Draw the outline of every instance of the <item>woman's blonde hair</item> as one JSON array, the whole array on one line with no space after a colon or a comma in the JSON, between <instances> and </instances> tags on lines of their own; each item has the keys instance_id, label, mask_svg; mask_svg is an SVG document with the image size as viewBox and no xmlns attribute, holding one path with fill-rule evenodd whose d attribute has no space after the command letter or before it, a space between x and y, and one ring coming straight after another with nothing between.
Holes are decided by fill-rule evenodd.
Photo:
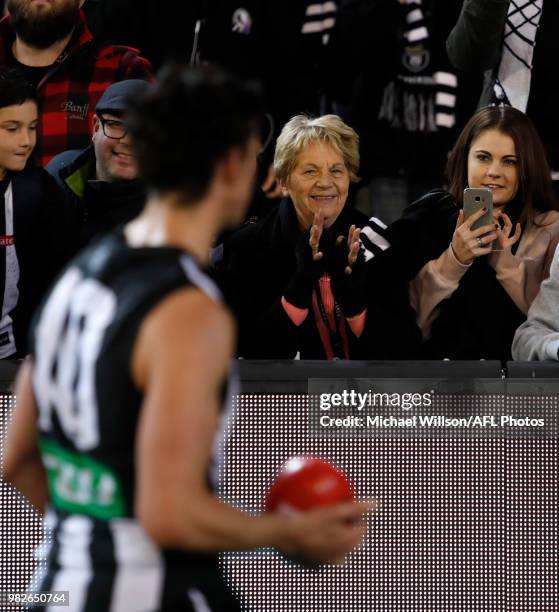
<instances>
[{"instance_id":1,"label":"woman's blonde hair","mask_svg":"<svg viewBox=\"0 0 559 612\"><path fill-rule=\"evenodd\" d=\"M352 182L358 181L359 160L359 138L356 132L337 115L331 114L313 118L301 114L293 117L284 126L277 140L276 145L273 165L277 178L285 183L296 164L298 156L305 147L314 142L324 142L336 149L342 156Z\"/></svg>"}]
</instances>

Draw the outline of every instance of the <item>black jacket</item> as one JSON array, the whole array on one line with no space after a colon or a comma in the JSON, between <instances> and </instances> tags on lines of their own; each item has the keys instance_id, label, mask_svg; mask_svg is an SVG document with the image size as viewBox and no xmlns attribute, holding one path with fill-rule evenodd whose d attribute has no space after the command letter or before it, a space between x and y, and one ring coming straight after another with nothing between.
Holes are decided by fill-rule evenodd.
<instances>
[{"instance_id":1,"label":"black jacket","mask_svg":"<svg viewBox=\"0 0 559 612\"><path fill-rule=\"evenodd\" d=\"M422 347L422 357L432 359L491 359L510 360L512 340L516 329L525 320L525 316L516 306L496 277L495 271L484 257L478 257L462 278L457 289L450 297L439 304L440 313L433 323L429 340ZM405 251L400 260L408 262L404 273L411 281L428 261L438 258L448 247L451 242L457 219L459 208L447 191L433 191L408 207L404 212L403 218L395 222L391 227L395 249Z\"/></svg>"},{"instance_id":2,"label":"black jacket","mask_svg":"<svg viewBox=\"0 0 559 612\"><path fill-rule=\"evenodd\" d=\"M447 48L450 59L455 66L463 70L474 71L485 71L485 81L479 104L479 108L494 102L493 88L501 60L505 24L510 4L510 0L465 0L459 19L447 38ZM555 0L544 0L534 48L528 104L526 112L533 121L544 143L552 170L559 170L559 120L556 110L559 104L559 81L556 77L559 48L559 38L556 33L559 20L559 2Z\"/></svg>"},{"instance_id":3,"label":"black jacket","mask_svg":"<svg viewBox=\"0 0 559 612\"><path fill-rule=\"evenodd\" d=\"M95 180L95 154L93 145L82 151L76 150L66 151L54 157L48 165L47 170L56 180L68 199L76 216L77 232L75 249L79 250L89 243L95 236L105 233L117 226L130 220L139 214L145 205L146 193L144 184L139 180L120 181L112 183Z\"/></svg>"},{"instance_id":4,"label":"black jacket","mask_svg":"<svg viewBox=\"0 0 559 612\"><path fill-rule=\"evenodd\" d=\"M13 198L13 227L14 241L19 268L18 295L17 305L10 315L12 319L17 352L13 357L25 355L27 350L27 333L32 315L50 284L58 273L70 258L73 251L73 237L75 233L74 217L55 182L44 169L27 166L22 172L8 173L4 184L11 182Z\"/></svg>"},{"instance_id":5,"label":"black jacket","mask_svg":"<svg viewBox=\"0 0 559 612\"><path fill-rule=\"evenodd\" d=\"M224 246L223 259L217 276L226 297L237 317L239 325L239 356L265 359L292 358L299 352L302 359L324 359L325 355L311 307L304 322L298 327L293 324L281 305L281 297L296 269L295 246L301 234L291 200L284 200L268 216L256 224L246 226L228 239ZM354 359L412 359L418 355L420 336L408 299L406 283L392 272L391 253L389 249L379 253L367 263L368 275L367 317L364 331L360 338L355 337L346 324L350 356ZM346 206L331 229L331 236L345 235L352 224L363 227L368 219L361 213Z\"/></svg>"}]
</instances>

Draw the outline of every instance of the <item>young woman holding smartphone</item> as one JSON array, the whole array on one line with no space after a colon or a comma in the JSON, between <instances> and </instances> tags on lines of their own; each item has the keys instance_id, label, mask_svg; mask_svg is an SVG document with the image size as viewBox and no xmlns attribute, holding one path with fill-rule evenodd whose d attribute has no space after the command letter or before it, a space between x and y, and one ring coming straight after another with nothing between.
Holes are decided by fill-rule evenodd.
<instances>
[{"instance_id":1,"label":"young woman holding smartphone","mask_svg":"<svg viewBox=\"0 0 559 612\"><path fill-rule=\"evenodd\" d=\"M448 191L433 191L408 207L403 217L391 227L391 233L406 250L406 272L410 279L410 301L417 314L417 323L424 337L423 357L435 359L510 359L512 338L516 329L524 320L529 307L539 290L540 284L549 274L549 268L559 237L559 208L552 186L549 168L540 138L530 119L522 112L507 106L483 108L472 117L462 131L449 156L447 167ZM485 214L483 208L465 220L462 208L464 191L466 187L490 189L493 197L493 223L474 229L473 224Z\"/></svg>"}]
</instances>

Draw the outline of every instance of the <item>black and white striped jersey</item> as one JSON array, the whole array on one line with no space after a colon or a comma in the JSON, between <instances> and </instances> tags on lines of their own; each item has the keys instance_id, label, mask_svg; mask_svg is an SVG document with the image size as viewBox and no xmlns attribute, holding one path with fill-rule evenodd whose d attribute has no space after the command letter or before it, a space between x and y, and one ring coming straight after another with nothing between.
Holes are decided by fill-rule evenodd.
<instances>
[{"instance_id":1,"label":"black and white striped jersey","mask_svg":"<svg viewBox=\"0 0 559 612\"><path fill-rule=\"evenodd\" d=\"M68 267L50 293L36 317L32 333L33 365L33 386L37 402L41 453L47 473L52 511L49 515L53 537L49 550L43 552L47 558L47 573L34 581L41 590L70 590L70 610L89 612L93 611L132 612L179 609L210 610L203 584L218 580L217 557L159 550L149 539L133 515L135 474L134 453L135 439L142 398L131 377L130 361L134 343L141 323L153 307L173 291L193 285L216 301L221 300L220 293L212 281L201 271L192 257L177 248L130 248L120 232L110 235L91 247ZM217 474L219 458L214 452L214 467ZM191 601L201 601L206 607L196 607ZM224 384L224 398L231 396Z\"/></svg>"}]
</instances>

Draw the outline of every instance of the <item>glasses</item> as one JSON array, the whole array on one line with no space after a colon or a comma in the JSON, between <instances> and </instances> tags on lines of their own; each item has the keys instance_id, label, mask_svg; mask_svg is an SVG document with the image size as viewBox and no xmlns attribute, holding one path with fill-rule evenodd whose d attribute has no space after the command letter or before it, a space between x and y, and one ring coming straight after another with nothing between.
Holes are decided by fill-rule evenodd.
<instances>
[{"instance_id":1,"label":"glasses","mask_svg":"<svg viewBox=\"0 0 559 612\"><path fill-rule=\"evenodd\" d=\"M100 116L99 115L99 120L101 124L103 132L105 136L111 139L121 139L125 137L128 131L126 126L124 122L122 121L110 119L106 119Z\"/></svg>"}]
</instances>

